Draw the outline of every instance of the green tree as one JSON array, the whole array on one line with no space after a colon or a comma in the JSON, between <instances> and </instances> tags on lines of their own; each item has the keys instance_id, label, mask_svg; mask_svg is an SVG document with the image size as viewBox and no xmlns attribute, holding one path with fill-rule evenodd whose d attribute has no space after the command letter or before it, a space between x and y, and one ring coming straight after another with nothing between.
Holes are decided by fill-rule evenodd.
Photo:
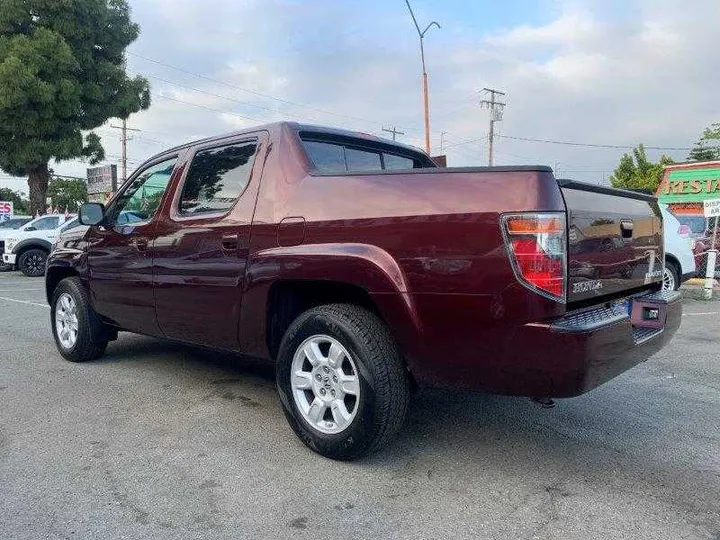
<instances>
[{"instance_id":1,"label":"green tree","mask_svg":"<svg viewBox=\"0 0 720 540\"><path fill-rule=\"evenodd\" d=\"M112 117L125 118L150 104L149 84L143 77L130 78L126 73L124 51L139 35L139 27L131 21L127 0L1 0L0 5L0 168L10 174L28 176L31 211L43 213L49 180L48 162L52 159L56 161L83 158L94 164L105 157L99 136L94 133L82 134L101 125Z\"/></svg>"},{"instance_id":2,"label":"green tree","mask_svg":"<svg viewBox=\"0 0 720 540\"><path fill-rule=\"evenodd\" d=\"M720 123L713 123L711 126L705 129L700 139L696 142L688 156L688 160L693 161L703 161L720 160ZM711 141L718 141L713 145Z\"/></svg>"},{"instance_id":3,"label":"green tree","mask_svg":"<svg viewBox=\"0 0 720 540\"><path fill-rule=\"evenodd\" d=\"M78 202L81 203L87 201L87 185L83 180L75 179L70 179L54 178L50 180L47 195L51 200L52 207L56 207L61 211L65 210L75 213L78 209Z\"/></svg>"},{"instance_id":4,"label":"green tree","mask_svg":"<svg viewBox=\"0 0 720 540\"><path fill-rule=\"evenodd\" d=\"M29 201L25 199L22 193L13 190L9 188L0 188L0 200L13 202L14 214L20 215L29 214Z\"/></svg>"},{"instance_id":5,"label":"green tree","mask_svg":"<svg viewBox=\"0 0 720 540\"><path fill-rule=\"evenodd\" d=\"M655 191L662 179L663 167L675 163L669 156L662 155L658 163L653 163L648 160L644 146L640 144L632 150L632 155L626 153L622 157L618 166L610 177L611 185L616 188L633 189L645 189Z\"/></svg>"}]
</instances>

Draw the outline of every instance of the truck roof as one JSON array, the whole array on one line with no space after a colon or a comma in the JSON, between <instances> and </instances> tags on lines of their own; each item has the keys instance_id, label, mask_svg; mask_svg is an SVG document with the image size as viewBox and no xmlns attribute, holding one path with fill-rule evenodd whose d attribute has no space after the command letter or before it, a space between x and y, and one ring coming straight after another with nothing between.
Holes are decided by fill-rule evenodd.
<instances>
[{"instance_id":1,"label":"truck roof","mask_svg":"<svg viewBox=\"0 0 720 540\"><path fill-rule=\"evenodd\" d=\"M162 154L175 151L200 143L205 143L254 132L261 130L274 131L286 127L298 132L306 131L316 133L346 137L360 138L366 140L388 144L414 152L419 152L425 154L423 150L414 146L401 143L366 133L325 126L286 121L280 121L271 123L263 124L247 128L188 142L168 149L162 152Z\"/></svg>"}]
</instances>

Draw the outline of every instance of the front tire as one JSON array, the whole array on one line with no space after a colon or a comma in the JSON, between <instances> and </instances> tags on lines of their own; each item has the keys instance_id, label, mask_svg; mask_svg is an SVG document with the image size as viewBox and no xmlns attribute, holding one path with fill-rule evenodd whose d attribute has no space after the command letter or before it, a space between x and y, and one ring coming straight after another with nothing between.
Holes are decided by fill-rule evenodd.
<instances>
[{"instance_id":1,"label":"front tire","mask_svg":"<svg viewBox=\"0 0 720 540\"><path fill-rule=\"evenodd\" d=\"M47 252L41 249L33 248L22 253L18 259L18 267L23 274L28 277L39 277L45 275L45 269L48 256Z\"/></svg>"},{"instance_id":2,"label":"front tire","mask_svg":"<svg viewBox=\"0 0 720 540\"><path fill-rule=\"evenodd\" d=\"M398 433L404 422L410 395L408 376L396 345L386 326L376 315L357 305L333 304L313 308L300 315L290 326L282 340L279 350L276 368L277 385L284 411L290 425L300 439L312 450L329 458L341 460L353 460L383 447Z\"/></svg>"},{"instance_id":3,"label":"front tire","mask_svg":"<svg viewBox=\"0 0 720 540\"><path fill-rule=\"evenodd\" d=\"M93 340L93 335L98 336L101 323L90 304L88 296L77 276L61 280L53 294L51 305L51 326L56 345L61 355L67 360L74 362L81 362L95 360L99 358L104 354L108 341L103 338Z\"/></svg>"}]
</instances>

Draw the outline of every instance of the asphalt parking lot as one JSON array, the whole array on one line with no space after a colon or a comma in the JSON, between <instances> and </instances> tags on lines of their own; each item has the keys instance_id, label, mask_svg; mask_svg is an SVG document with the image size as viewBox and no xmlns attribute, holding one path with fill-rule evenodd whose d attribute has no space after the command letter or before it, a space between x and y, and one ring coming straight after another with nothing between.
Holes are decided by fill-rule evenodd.
<instances>
[{"instance_id":1,"label":"asphalt parking lot","mask_svg":"<svg viewBox=\"0 0 720 540\"><path fill-rule=\"evenodd\" d=\"M101 361L76 365L61 360L52 341L42 279L25 278L16 272L0 274L0 537L11 539L64 538L330 538L334 539L407 538L537 538L720 539L720 302L686 301L683 326L671 345L644 364L585 396L559 401L555 409L544 411L526 399L433 391L419 392L414 399L408 424L392 448L352 464L329 461L310 452L292 435L281 412L271 369L241 359L124 333Z\"/></svg>"}]
</instances>

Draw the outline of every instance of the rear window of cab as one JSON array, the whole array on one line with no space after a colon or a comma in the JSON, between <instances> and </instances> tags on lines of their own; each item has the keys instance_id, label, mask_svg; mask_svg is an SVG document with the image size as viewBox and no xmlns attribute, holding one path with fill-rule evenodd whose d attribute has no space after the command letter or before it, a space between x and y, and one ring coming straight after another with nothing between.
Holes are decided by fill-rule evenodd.
<instances>
[{"instance_id":1,"label":"rear window of cab","mask_svg":"<svg viewBox=\"0 0 720 540\"><path fill-rule=\"evenodd\" d=\"M430 168L435 166L425 155L402 151L404 149L382 144L373 144L368 141L343 137L335 139L300 133L300 138L304 148L317 171L323 173L370 172L374 171L405 170L419 168Z\"/></svg>"}]
</instances>

